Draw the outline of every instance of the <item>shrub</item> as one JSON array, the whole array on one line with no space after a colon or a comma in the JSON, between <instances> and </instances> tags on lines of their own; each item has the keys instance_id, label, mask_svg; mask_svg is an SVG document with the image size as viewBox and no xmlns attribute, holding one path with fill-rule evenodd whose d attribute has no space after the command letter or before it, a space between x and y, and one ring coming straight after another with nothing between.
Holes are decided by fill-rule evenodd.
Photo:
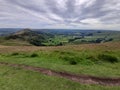
<instances>
[{"instance_id":1,"label":"shrub","mask_svg":"<svg viewBox=\"0 0 120 90\"><path fill-rule=\"evenodd\" d=\"M42 39L44 38L35 37L33 38L28 39L29 43L36 46L45 46L41 43L43 43L43 41L46 41Z\"/></svg>"},{"instance_id":2,"label":"shrub","mask_svg":"<svg viewBox=\"0 0 120 90\"><path fill-rule=\"evenodd\" d=\"M85 58L88 60L89 60L89 65L90 63L95 64L101 64L101 62L97 57L96 55L92 55Z\"/></svg>"},{"instance_id":3,"label":"shrub","mask_svg":"<svg viewBox=\"0 0 120 90\"><path fill-rule=\"evenodd\" d=\"M104 61L110 62L113 63L118 62L118 58L112 55L106 54L102 54L98 55L98 58Z\"/></svg>"},{"instance_id":4,"label":"shrub","mask_svg":"<svg viewBox=\"0 0 120 90\"><path fill-rule=\"evenodd\" d=\"M110 39L105 40L105 42L109 42L115 40L112 38L108 38Z\"/></svg>"},{"instance_id":5,"label":"shrub","mask_svg":"<svg viewBox=\"0 0 120 90\"><path fill-rule=\"evenodd\" d=\"M75 65L79 63L79 57L71 56L65 55L67 56L62 56L61 58L65 61L66 61L71 65Z\"/></svg>"},{"instance_id":6,"label":"shrub","mask_svg":"<svg viewBox=\"0 0 120 90\"><path fill-rule=\"evenodd\" d=\"M15 52L10 55L13 56L19 55L19 53Z\"/></svg>"},{"instance_id":7,"label":"shrub","mask_svg":"<svg viewBox=\"0 0 120 90\"><path fill-rule=\"evenodd\" d=\"M99 38L95 40L95 43L100 43L104 40L101 38Z\"/></svg>"},{"instance_id":8,"label":"shrub","mask_svg":"<svg viewBox=\"0 0 120 90\"><path fill-rule=\"evenodd\" d=\"M64 44L61 42L56 45L57 46L62 46Z\"/></svg>"},{"instance_id":9,"label":"shrub","mask_svg":"<svg viewBox=\"0 0 120 90\"><path fill-rule=\"evenodd\" d=\"M38 54L34 53L29 56L31 57L38 57Z\"/></svg>"},{"instance_id":10,"label":"shrub","mask_svg":"<svg viewBox=\"0 0 120 90\"><path fill-rule=\"evenodd\" d=\"M91 56L86 57L86 59L88 59L94 62L98 61L96 57L96 56L91 55Z\"/></svg>"},{"instance_id":11,"label":"shrub","mask_svg":"<svg viewBox=\"0 0 120 90\"><path fill-rule=\"evenodd\" d=\"M71 60L70 59L69 64L74 65L76 65L78 62L75 60Z\"/></svg>"}]
</instances>

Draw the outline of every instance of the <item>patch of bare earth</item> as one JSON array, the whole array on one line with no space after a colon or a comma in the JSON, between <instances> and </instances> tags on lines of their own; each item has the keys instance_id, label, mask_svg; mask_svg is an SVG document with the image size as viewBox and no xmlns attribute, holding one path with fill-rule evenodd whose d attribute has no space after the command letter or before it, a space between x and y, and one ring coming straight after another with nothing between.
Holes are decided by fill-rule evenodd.
<instances>
[{"instance_id":1,"label":"patch of bare earth","mask_svg":"<svg viewBox=\"0 0 120 90\"><path fill-rule=\"evenodd\" d=\"M109 86L119 86L120 84L120 78L108 78L96 77L88 75L78 75L72 74L65 72L58 72L53 70L37 67L31 66L20 64L13 64L2 62L0 62L0 65L4 65L12 67L16 67L24 69L38 72L42 73L46 75L52 76L56 76L69 79L70 80L84 84L95 84Z\"/></svg>"}]
</instances>

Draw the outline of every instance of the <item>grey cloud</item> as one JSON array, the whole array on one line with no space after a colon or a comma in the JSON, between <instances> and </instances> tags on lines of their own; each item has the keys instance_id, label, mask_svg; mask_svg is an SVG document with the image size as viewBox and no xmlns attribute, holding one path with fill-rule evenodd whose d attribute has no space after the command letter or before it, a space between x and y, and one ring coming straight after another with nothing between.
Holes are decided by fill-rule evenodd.
<instances>
[{"instance_id":1,"label":"grey cloud","mask_svg":"<svg viewBox=\"0 0 120 90\"><path fill-rule=\"evenodd\" d=\"M120 0L82 0L28 0L0 0L0 20L5 20L6 22L8 21L14 23L13 20L14 19L19 21L23 21L27 23L30 21L37 21L35 26L39 24L50 25L59 24L63 24L68 26L72 25L74 26L78 25L78 27L82 25L89 25L89 23L84 23L80 21L87 20L100 20L98 21L102 23L100 24L113 24L111 23L117 24L119 23L120 25L120 18L119 20L120 14ZM17 21L16 22L15 24L17 24ZM5 21L4 23L6 24ZM1 21L0 23L2 23ZM92 23L91 21L90 23Z\"/></svg>"}]
</instances>

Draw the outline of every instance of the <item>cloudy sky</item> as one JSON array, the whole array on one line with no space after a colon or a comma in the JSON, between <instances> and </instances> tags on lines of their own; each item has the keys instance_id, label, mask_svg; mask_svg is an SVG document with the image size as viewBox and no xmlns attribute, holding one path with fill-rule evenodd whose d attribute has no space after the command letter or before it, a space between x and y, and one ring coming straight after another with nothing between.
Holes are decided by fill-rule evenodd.
<instances>
[{"instance_id":1,"label":"cloudy sky","mask_svg":"<svg viewBox=\"0 0 120 90\"><path fill-rule=\"evenodd\" d=\"M59 28L63 28L90 29L103 29L120 30L120 0L0 0L0 27L3 28L13 27L16 28Z\"/></svg>"}]
</instances>

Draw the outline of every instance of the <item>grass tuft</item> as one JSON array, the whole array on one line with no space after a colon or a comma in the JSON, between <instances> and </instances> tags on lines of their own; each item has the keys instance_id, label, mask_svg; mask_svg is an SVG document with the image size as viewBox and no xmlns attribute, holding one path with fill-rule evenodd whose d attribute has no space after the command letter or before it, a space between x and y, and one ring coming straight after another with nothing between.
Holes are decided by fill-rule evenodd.
<instances>
[{"instance_id":1,"label":"grass tuft","mask_svg":"<svg viewBox=\"0 0 120 90\"><path fill-rule=\"evenodd\" d=\"M29 56L32 57L38 57L39 55L35 53L33 53Z\"/></svg>"},{"instance_id":2,"label":"grass tuft","mask_svg":"<svg viewBox=\"0 0 120 90\"><path fill-rule=\"evenodd\" d=\"M17 52L15 52L10 55L12 56L16 56L20 54Z\"/></svg>"},{"instance_id":3,"label":"grass tuft","mask_svg":"<svg viewBox=\"0 0 120 90\"><path fill-rule=\"evenodd\" d=\"M69 63L71 65L75 65L79 63L75 60L70 60Z\"/></svg>"},{"instance_id":4,"label":"grass tuft","mask_svg":"<svg viewBox=\"0 0 120 90\"><path fill-rule=\"evenodd\" d=\"M112 55L106 54L101 54L97 56L99 57L98 58L101 60L106 61L111 63L115 63L119 61L117 57Z\"/></svg>"}]
</instances>

